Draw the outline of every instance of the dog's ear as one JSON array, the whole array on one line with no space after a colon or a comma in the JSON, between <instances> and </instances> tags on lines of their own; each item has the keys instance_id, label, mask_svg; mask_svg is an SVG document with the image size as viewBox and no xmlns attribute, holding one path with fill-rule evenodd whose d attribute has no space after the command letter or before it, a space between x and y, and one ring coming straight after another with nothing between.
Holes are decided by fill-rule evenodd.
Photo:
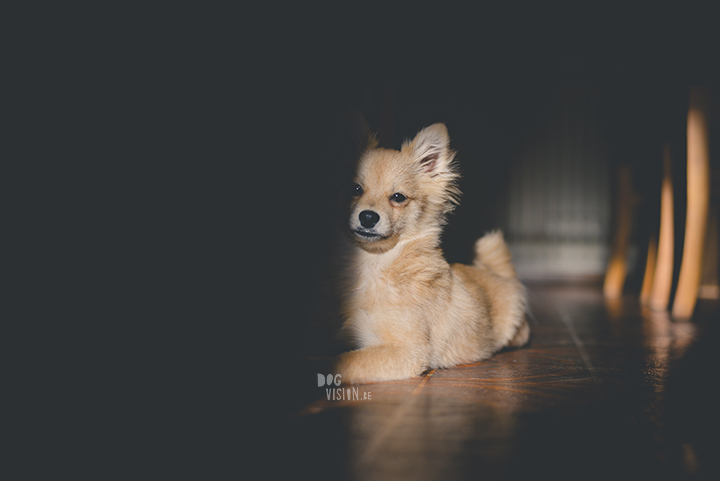
<instances>
[{"instance_id":1,"label":"dog's ear","mask_svg":"<svg viewBox=\"0 0 720 481\"><path fill-rule=\"evenodd\" d=\"M420 131L412 141L407 141L403 144L402 151L410 156L411 160L424 175L420 179L426 192L430 194L428 198L432 202L440 205L439 214L445 214L451 211L459 201L460 191L457 184L459 174L456 163L454 162L455 152L449 148L449 138L448 131L445 125L441 123L436 123Z\"/></svg>"},{"instance_id":2,"label":"dog's ear","mask_svg":"<svg viewBox=\"0 0 720 481\"><path fill-rule=\"evenodd\" d=\"M341 123L338 141L338 145L339 155L349 164L354 164L367 149L374 147L377 143L374 137L371 133L369 127L362 114L356 111L350 110L344 115Z\"/></svg>"},{"instance_id":3,"label":"dog's ear","mask_svg":"<svg viewBox=\"0 0 720 481\"><path fill-rule=\"evenodd\" d=\"M356 111L351 111L346 116L346 121L349 126L355 150L358 154L362 154L367 149L372 147L373 140L373 136L367 123L363 115Z\"/></svg>"},{"instance_id":4,"label":"dog's ear","mask_svg":"<svg viewBox=\"0 0 720 481\"><path fill-rule=\"evenodd\" d=\"M433 174L446 170L452 160L452 156L449 150L449 137L447 129L445 125L441 123L437 123L421 130L411 142L403 146L404 148L408 147L412 149L412 157L414 161L418 163L422 171L426 173Z\"/></svg>"}]
</instances>

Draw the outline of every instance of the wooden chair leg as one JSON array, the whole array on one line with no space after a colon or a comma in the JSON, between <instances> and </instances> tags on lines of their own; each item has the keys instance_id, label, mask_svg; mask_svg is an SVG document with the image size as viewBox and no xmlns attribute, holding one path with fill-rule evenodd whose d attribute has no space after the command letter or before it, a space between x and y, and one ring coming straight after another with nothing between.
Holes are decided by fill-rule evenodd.
<instances>
[{"instance_id":1,"label":"wooden chair leg","mask_svg":"<svg viewBox=\"0 0 720 481\"><path fill-rule=\"evenodd\" d=\"M686 320L691 317L696 304L702 269L703 251L705 240L710 194L710 179L707 114L705 107L707 100L707 91L693 88L690 95L690 105L687 122L687 213L685 235L679 280L672 311L673 319Z\"/></svg>"},{"instance_id":2,"label":"wooden chair leg","mask_svg":"<svg viewBox=\"0 0 720 481\"><path fill-rule=\"evenodd\" d=\"M631 172L629 165L621 165L618 172L618 201L616 219L616 225L612 251L605 277L603 291L606 298L615 299L621 297L627 274L627 260L632 223L633 200Z\"/></svg>"},{"instance_id":3,"label":"wooden chair leg","mask_svg":"<svg viewBox=\"0 0 720 481\"><path fill-rule=\"evenodd\" d=\"M654 275L656 267L657 251L657 241L654 235L650 239L648 245L646 265L640 296L640 300L643 305L648 305L650 298L654 279Z\"/></svg>"},{"instance_id":4,"label":"wooden chair leg","mask_svg":"<svg viewBox=\"0 0 720 481\"><path fill-rule=\"evenodd\" d=\"M661 214L657 259L649 302L650 308L658 311L667 310L669 303L672 285L673 275L674 249L674 208L670 146L666 143L664 147L663 158L663 179L661 191Z\"/></svg>"}]
</instances>

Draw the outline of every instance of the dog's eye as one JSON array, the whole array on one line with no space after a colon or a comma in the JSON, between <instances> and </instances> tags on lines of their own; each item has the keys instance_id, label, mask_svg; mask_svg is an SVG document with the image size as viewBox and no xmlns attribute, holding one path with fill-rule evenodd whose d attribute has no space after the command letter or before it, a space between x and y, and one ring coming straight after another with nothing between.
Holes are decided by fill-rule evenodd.
<instances>
[{"instance_id":1,"label":"dog's eye","mask_svg":"<svg viewBox=\"0 0 720 481\"><path fill-rule=\"evenodd\" d=\"M358 184L353 184L351 191L352 195L355 196L361 196L363 193L364 192L362 186Z\"/></svg>"},{"instance_id":2,"label":"dog's eye","mask_svg":"<svg viewBox=\"0 0 720 481\"><path fill-rule=\"evenodd\" d=\"M396 193L391 196L390 200L396 203L402 203L407 199L406 196L400 193Z\"/></svg>"}]
</instances>

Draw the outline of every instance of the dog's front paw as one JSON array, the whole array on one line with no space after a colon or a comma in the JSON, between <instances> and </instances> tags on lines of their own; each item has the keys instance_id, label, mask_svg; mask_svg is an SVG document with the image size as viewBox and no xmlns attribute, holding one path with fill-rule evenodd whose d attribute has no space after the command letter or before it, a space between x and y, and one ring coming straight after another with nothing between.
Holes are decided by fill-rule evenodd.
<instances>
[{"instance_id":1,"label":"dog's front paw","mask_svg":"<svg viewBox=\"0 0 720 481\"><path fill-rule=\"evenodd\" d=\"M358 365L356 351L351 351L339 355L336 360L334 372L341 375L342 382L345 384L356 384L364 382L365 378L362 373L362 369Z\"/></svg>"},{"instance_id":2,"label":"dog's front paw","mask_svg":"<svg viewBox=\"0 0 720 481\"><path fill-rule=\"evenodd\" d=\"M425 366L422 360L413 355L410 351L389 346L374 346L344 353L338 357L335 366L336 372L341 375L343 383L352 384L405 379L420 375L423 371Z\"/></svg>"}]
</instances>

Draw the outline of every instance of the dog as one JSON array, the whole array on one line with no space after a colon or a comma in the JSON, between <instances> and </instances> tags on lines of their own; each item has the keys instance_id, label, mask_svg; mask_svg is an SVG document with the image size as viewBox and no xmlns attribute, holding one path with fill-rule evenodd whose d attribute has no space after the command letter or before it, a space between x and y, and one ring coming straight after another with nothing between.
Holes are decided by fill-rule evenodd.
<instances>
[{"instance_id":1,"label":"dog","mask_svg":"<svg viewBox=\"0 0 720 481\"><path fill-rule=\"evenodd\" d=\"M342 324L341 331L355 349L338 355L334 364L344 383L363 383L405 379L418 376L429 369L449 368L486 359L504 347L521 347L529 341L530 329L525 317L527 309L526 290L517 277L509 249L500 231L492 232L475 241L473 265L448 264L440 247L440 237L447 216L459 203L458 172L454 151L450 150L448 130L444 124L436 123L419 131L413 140L404 142L400 151L381 148L363 120L360 154L355 166L349 202L349 217L339 258L340 273L335 282Z\"/></svg>"}]
</instances>

